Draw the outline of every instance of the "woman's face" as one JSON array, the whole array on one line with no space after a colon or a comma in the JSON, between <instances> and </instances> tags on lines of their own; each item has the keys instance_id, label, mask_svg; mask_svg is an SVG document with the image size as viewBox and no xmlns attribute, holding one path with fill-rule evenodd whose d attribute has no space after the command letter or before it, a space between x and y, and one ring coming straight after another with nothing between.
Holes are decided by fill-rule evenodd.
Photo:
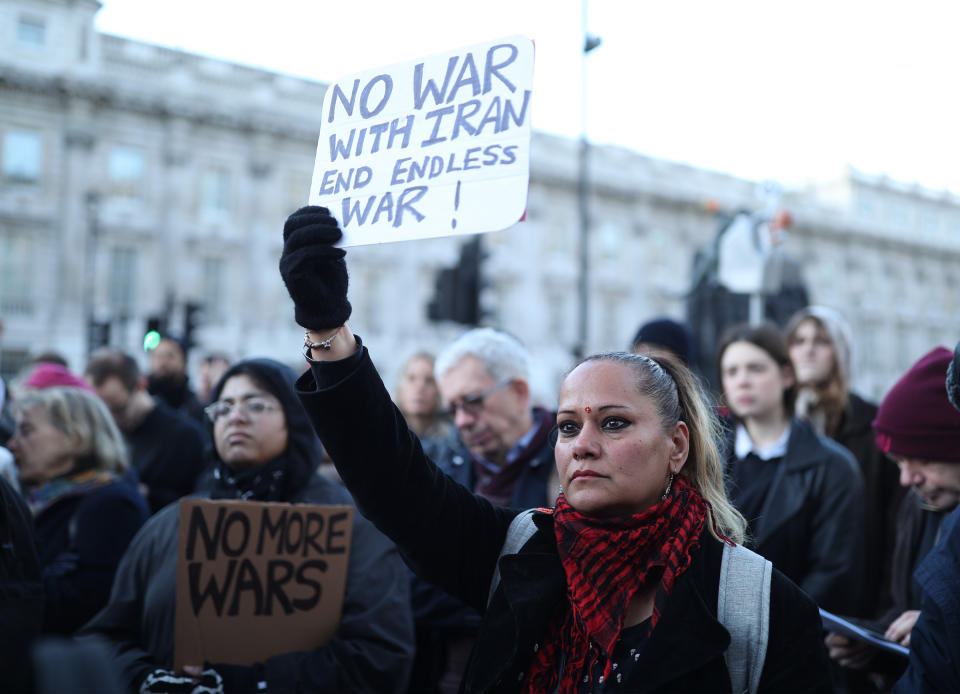
<instances>
[{"instance_id":1,"label":"woman's face","mask_svg":"<svg viewBox=\"0 0 960 694\"><path fill-rule=\"evenodd\" d=\"M246 374L238 374L227 379L216 404L221 411L214 421L214 442L219 457L232 469L240 471L264 465L283 453L287 449L288 433L284 414L280 401L274 396L257 385Z\"/></svg>"},{"instance_id":2,"label":"woman's face","mask_svg":"<svg viewBox=\"0 0 960 694\"><path fill-rule=\"evenodd\" d=\"M770 354L753 343L745 341L738 341L730 344L723 353L721 360L721 373L724 393L728 404L735 415L741 419L756 418L764 418L778 414L783 415L783 392L793 384L793 378L789 367L780 367Z\"/></svg>"},{"instance_id":3,"label":"woman's face","mask_svg":"<svg viewBox=\"0 0 960 694\"><path fill-rule=\"evenodd\" d=\"M789 343L789 354L795 370L798 382L802 384L817 384L825 382L831 375L835 362L835 354L833 345L825 330L814 319L808 319L801 322L794 331Z\"/></svg>"},{"instance_id":4,"label":"woman's face","mask_svg":"<svg viewBox=\"0 0 960 694\"><path fill-rule=\"evenodd\" d=\"M433 414L437 409L439 398L438 386L434 377L434 370L432 361L426 358L415 358L408 363L401 378L397 399L399 408L407 415L418 416L425 416Z\"/></svg>"},{"instance_id":5,"label":"woman's face","mask_svg":"<svg viewBox=\"0 0 960 694\"><path fill-rule=\"evenodd\" d=\"M36 406L22 413L19 419L17 429L13 437L8 443L9 450L13 453L21 482L27 486L37 486L68 472L74 467L74 458L68 454L68 437L53 425L44 406Z\"/></svg>"},{"instance_id":6,"label":"woman's face","mask_svg":"<svg viewBox=\"0 0 960 694\"><path fill-rule=\"evenodd\" d=\"M669 432L663 431L658 411L650 399L636 390L634 372L626 365L610 362L594 361L582 364L569 374L562 386L557 416L558 436L555 453L560 481L568 501L577 511L594 516L615 516L640 512L659 502L671 473L677 474L685 463L689 447L689 436L686 424L680 422Z\"/></svg>"}]
</instances>

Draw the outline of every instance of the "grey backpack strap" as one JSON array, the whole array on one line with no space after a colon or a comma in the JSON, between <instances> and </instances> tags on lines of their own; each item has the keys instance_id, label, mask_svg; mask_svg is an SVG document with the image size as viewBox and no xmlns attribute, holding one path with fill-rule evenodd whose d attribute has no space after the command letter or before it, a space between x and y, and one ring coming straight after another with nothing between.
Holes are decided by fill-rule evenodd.
<instances>
[{"instance_id":1,"label":"grey backpack strap","mask_svg":"<svg viewBox=\"0 0 960 694\"><path fill-rule=\"evenodd\" d=\"M740 545L731 545L724 543L720 574L717 611L718 619L730 634L731 640L724 657L731 680L732 692L737 694L757 692L766 654L769 632L769 611L772 564L761 556Z\"/></svg>"},{"instance_id":2,"label":"grey backpack strap","mask_svg":"<svg viewBox=\"0 0 960 694\"><path fill-rule=\"evenodd\" d=\"M515 516L508 528L506 536L495 566L488 597L488 606L500 581L499 559L505 555L517 554L522 547L537 531L533 518L536 509L528 509Z\"/></svg>"}]
</instances>

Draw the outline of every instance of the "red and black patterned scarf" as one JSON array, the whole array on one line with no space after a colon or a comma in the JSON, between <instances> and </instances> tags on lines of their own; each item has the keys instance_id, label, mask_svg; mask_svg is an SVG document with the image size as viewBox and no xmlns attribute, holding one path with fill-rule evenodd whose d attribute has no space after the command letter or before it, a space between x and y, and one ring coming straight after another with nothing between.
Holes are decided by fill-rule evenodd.
<instances>
[{"instance_id":1,"label":"red and black patterned scarf","mask_svg":"<svg viewBox=\"0 0 960 694\"><path fill-rule=\"evenodd\" d=\"M667 499L641 513L613 518L593 518L576 512L561 493L554 514L554 526L560 558L566 574L568 603L548 627L548 635L532 664L525 688L531 694L557 690L562 694L575 692L585 673L589 675L601 654L606 658L605 676L609 677L613 650L621 634L624 616L631 599L638 590L660 580L648 629L654 630L665 601L672 591L678 577L685 571L696 548L705 522L708 506L697 490L681 475L677 475ZM557 664L562 653L565 657L562 678L558 683Z\"/></svg>"}]
</instances>

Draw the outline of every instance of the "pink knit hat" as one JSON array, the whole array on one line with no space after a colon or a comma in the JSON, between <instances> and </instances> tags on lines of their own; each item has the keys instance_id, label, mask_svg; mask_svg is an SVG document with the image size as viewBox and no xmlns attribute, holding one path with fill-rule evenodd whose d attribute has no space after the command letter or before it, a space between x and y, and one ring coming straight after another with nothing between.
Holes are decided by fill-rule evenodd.
<instances>
[{"instance_id":1,"label":"pink knit hat","mask_svg":"<svg viewBox=\"0 0 960 694\"><path fill-rule=\"evenodd\" d=\"M41 362L23 383L24 386L39 389L43 389L58 386L65 386L76 387L92 393L93 389L85 380L74 374L65 367L55 363Z\"/></svg>"},{"instance_id":2,"label":"pink knit hat","mask_svg":"<svg viewBox=\"0 0 960 694\"><path fill-rule=\"evenodd\" d=\"M897 382L883 399L873 424L878 448L882 451L905 457L940 462L960 462L960 413L950 404L945 384L947 369L953 353L944 347L937 347L917 361Z\"/></svg>"}]
</instances>

